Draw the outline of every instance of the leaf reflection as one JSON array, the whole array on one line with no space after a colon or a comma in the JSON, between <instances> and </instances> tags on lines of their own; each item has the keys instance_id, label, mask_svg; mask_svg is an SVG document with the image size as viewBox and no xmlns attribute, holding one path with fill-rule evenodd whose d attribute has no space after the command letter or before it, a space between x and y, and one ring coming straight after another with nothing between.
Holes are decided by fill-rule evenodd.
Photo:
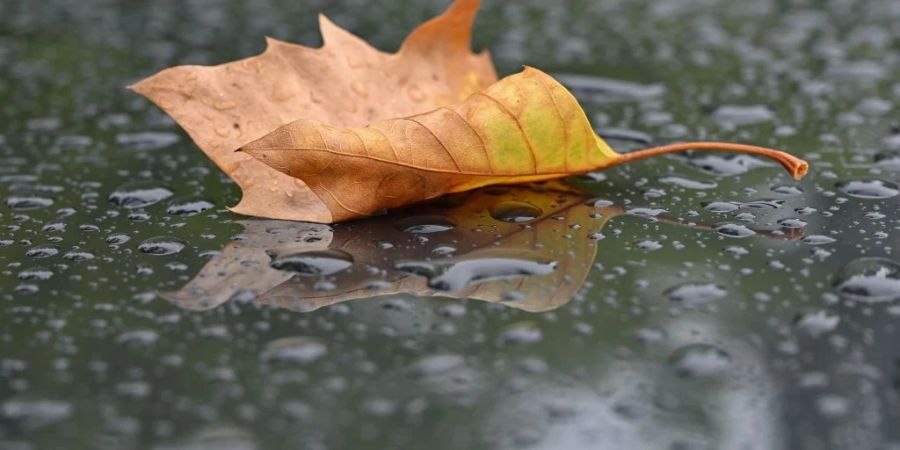
<instances>
[{"instance_id":1,"label":"leaf reflection","mask_svg":"<svg viewBox=\"0 0 900 450\"><path fill-rule=\"evenodd\" d=\"M431 297L482 300L532 312L555 310L572 299L585 282L598 250L596 237L609 219L624 213L622 208L603 202L590 202L588 192L557 182L539 184L492 187L450 196L383 216L329 226L310 223L263 220L240 221L245 231L225 246L185 287L162 296L188 310L210 310L230 300L243 300L306 313L336 303L397 294ZM763 230L746 228L750 234L769 239L794 240L804 233L797 229ZM645 219L723 233L721 224L685 223L663 215L654 215Z\"/></svg>"},{"instance_id":2,"label":"leaf reflection","mask_svg":"<svg viewBox=\"0 0 900 450\"><path fill-rule=\"evenodd\" d=\"M337 303L392 294L483 300L533 312L553 310L568 302L582 286L595 259L597 242L591 238L610 218L622 213L616 206L593 207L586 192L560 183L548 183L540 185L493 187L448 197L385 216L331 226L269 220L243 220L244 232L229 243L182 289L163 295L182 308L193 310L211 309L232 299L251 299L262 304L306 312Z\"/></svg>"}]
</instances>

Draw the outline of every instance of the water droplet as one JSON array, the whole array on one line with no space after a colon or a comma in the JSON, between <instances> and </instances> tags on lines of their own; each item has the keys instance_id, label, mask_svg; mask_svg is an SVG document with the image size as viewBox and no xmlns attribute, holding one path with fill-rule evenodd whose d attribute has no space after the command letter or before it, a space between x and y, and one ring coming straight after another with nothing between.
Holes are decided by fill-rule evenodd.
<instances>
[{"instance_id":1,"label":"water droplet","mask_svg":"<svg viewBox=\"0 0 900 450\"><path fill-rule=\"evenodd\" d=\"M459 369L465 367L465 360L461 355L455 354L439 354L429 356L421 359L412 365L408 370L409 375L416 378L433 377L439 376Z\"/></svg>"},{"instance_id":2,"label":"water droplet","mask_svg":"<svg viewBox=\"0 0 900 450\"><path fill-rule=\"evenodd\" d=\"M535 321L523 321L507 326L500 333L498 338L500 342L519 344L527 344L539 342L543 336L542 331Z\"/></svg>"},{"instance_id":3,"label":"water droplet","mask_svg":"<svg viewBox=\"0 0 900 450\"><path fill-rule=\"evenodd\" d=\"M62 401L43 399L45 400L9 400L0 405L0 417L5 422L11 422L16 423L22 428L31 430L55 423L67 419L71 414L73 409L70 403Z\"/></svg>"},{"instance_id":4,"label":"water droplet","mask_svg":"<svg viewBox=\"0 0 900 450\"><path fill-rule=\"evenodd\" d=\"M41 246L36 246L26 251L25 255L29 257L40 258L44 258L53 256L57 255L60 251L58 247L51 245L39 245Z\"/></svg>"},{"instance_id":5,"label":"water droplet","mask_svg":"<svg viewBox=\"0 0 900 450\"><path fill-rule=\"evenodd\" d=\"M701 205L707 210L716 213L726 213L735 211L740 208L740 203L732 202L715 201L713 202L706 202Z\"/></svg>"},{"instance_id":6,"label":"water droplet","mask_svg":"<svg viewBox=\"0 0 900 450\"><path fill-rule=\"evenodd\" d=\"M887 100L880 98L870 97L862 100L856 105L855 110L864 115L873 117L885 115L893 109L893 105Z\"/></svg>"},{"instance_id":7,"label":"water droplet","mask_svg":"<svg viewBox=\"0 0 900 450\"><path fill-rule=\"evenodd\" d=\"M663 248L663 246L659 241L653 240L648 239L646 240L642 240L636 243L636 246L640 249L646 251L654 251Z\"/></svg>"},{"instance_id":8,"label":"water droplet","mask_svg":"<svg viewBox=\"0 0 900 450\"><path fill-rule=\"evenodd\" d=\"M803 220L795 218L786 218L778 220L777 224L783 228L794 229L798 229L803 228L807 226L807 222Z\"/></svg>"},{"instance_id":9,"label":"water droplet","mask_svg":"<svg viewBox=\"0 0 900 450\"><path fill-rule=\"evenodd\" d=\"M151 384L143 382L134 381L119 383L115 386L116 393L124 397L136 399L146 398L152 391Z\"/></svg>"},{"instance_id":10,"label":"water droplet","mask_svg":"<svg viewBox=\"0 0 900 450\"><path fill-rule=\"evenodd\" d=\"M447 245L441 245L432 249L432 254L439 255L449 255L455 253L457 250L457 248Z\"/></svg>"},{"instance_id":11,"label":"water droplet","mask_svg":"<svg viewBox=\"0 0 900 450\"><path fill-rule=\"evenodd\" d=\"M747 155L736 155L722 156L710 154L688 158L687 163L695 167L705 172L718 176L728 176L742 174L750 170L755 168L768 166L769 164L758 159Z\"/></svg>"},{"instance_id":12,"label":"water droplet","mask_svg":"<svg viewBox=\"0 0 900 450\"><path fill-rule=\"evenodd\" d=\"M493 218L501 221L515 223L523 223L531 221L540 217L543 213L541 209L531 204L525 202L511 201L504 201L494 206L490 209L490 213Z\"/></svg>"},{"instance_id":13,"label":"water droplet","mask_svg":"<svg viewBox=\"0 0 900 450\"><path fill-rule=\"evenodd\" d=\"M95 258L94 254L88 251L80 250L73 250L66 252L63 256L63 258L70 261L79 261L90 260Z\"/></svg>"},{"instance_id":14,"label":"water droplet","mask_svg":"<svg viewBox=\"0 0 900 450\"><path fill-rule=\"evenodd\" d=\"M612 206L615 204L613 201L605 199L592 199L585 203L595 208L604 208Z\"/></svg>"},{"instance_id":15,"label":"water droplet","mask_svg":"<svg viewBox=\"0 0 900 450\"><path fill-rule=\"evenodd\" d=\"M61 232L65 232L67 225L62 222L53 222L44 225L41 229L41 231L50 233Z\"/></svg>"},{"instance_id":16,"label":"water droplet","mask_svg":"<svg viewBox=\"0 0 900 450\"><path fill-rule=\"evenodd\" d=\"M51 206L54 202L54 200L50 198L37 196L11 196L6 199L6 207L17 210L28 210L41 208Z\"/></svg>"},{"instance_id":17,"label":"water droplet","mask_svg":"<svg viewBox=\"0 0 900 450\"><path fill-rule=\"evenodd\" d=\"M168 205L166 211L168 214L190 216L195 215L214 207L214 205L205 199L191 198L180 198L178 199L173 199Z\"/></svg>"},{"instance_id":18,"label":"water droplet","mask_svg":"<svg viewBox=\"0 0 900 450\"><path fill-rule=\"evenodd\" d=\"M666 213L666 209L652 208L634 207L636 208L630 208L626 210L626 214L649 218L654 218L661 214Z\"/></svg>"},{"instance_id":19,"label":"water droplet","mask_svg":"<svg viewBox=\"0 0 900 450\"><path fill-rule=\"evenodd\" d=\"M723 287L714 283L696 282L687 282L673 287L665 291L664 295L671 301L682 303L689 306L698 306L704 304L723 298L727 295L727 290Z\"/></svg>"},{"instance_id":20,"label":"water droplet","mask_svg":"<svg viewBox=\"0 0 900 450\"><path fill-rule=\"evenodd\" d=\"M876 155L874 159L875 163L878 167L883 168L890 170L900 170L900 152L895 150L893 151L889 151L881 152Z\"/></svg>"},{"instance_id":21,"label":"water droplet","mask_svg":"<svg viewBox=\"0 0 900 450\"><path fill-rule=\"evenodd\" d=\"M651 135L640 131L626 128L604 127L597 130L597 134L605 140L609 142L612 141L617 141L628 144L638 143L642 145L651 145L654 139ZM596 176L603 176L602 172L597 172ZM602 179L597 180L602 182Z\"/></svg>"},{"instance_id":22,"label":"water droplet","mask_svg":"<svg viewBox=\"0 0 900 450\"><path fill-rule=\"evenodd\" d=\"M485 258L437 262L415 261L402 261L395 264L396 269L405 272L423 276L429 279L429 286L435 289L446 291L457 291L477 283L528 276L543 275L551 273L558 265L554 262L542 262L523 259L505 257Z\"/></svg>"},{"instance_id":23,"label":"water droplet","mask_svg":"<svg viewBox=\"0 0 900 450\"><path fill-rule=\"evenodd\" d=\"M88 232L99 232L100 228L96 225L90 224L82 224L77 228L81 231Z\"/></svg>"},{"instance_id":24,"label":"water droplet","mask_svg":"<svg viewBox=\"0 0 900 450\"><path fill-rule=\"evenodd\" d=\"M51 278L54 274L54 272L48 269L39 267L35 267L20 271L17 278L24 281L29 280L46 280Z\"/></svg>"},{"instance_id":25,"label":"water droplet","mask_svg":"<svg viewBox=\"0 0 900 450\"><path fill-rule=\"evenodd\" d=\"M437 215L424 215L422 216L414 216L405 218L399 221L396 225L397 229L407 233L420 234L426 234L437 233L451 230L455 228L455 224L443 216Z\"/></svg>"},{"instance_id":26,"label":"water droplet","mask_svg":"<svg viewBox=\"0 0 900 450\"><path fill-rule=\"evenodd\" d=\"M180 252L185 248L186 244L182 241L176 238L160 236L147 239L140 243L138 247L138 250L144 253L161 256L175 254Z\"/></svg>"},{"instance_id":27,"label":"water droplet","mask_svg":"<svg viewBox=\"0 0 900 450\"><path fill-rule=\"evenodd\" d=\"M573 91L582 91L591 98L604 102L615 101L643 101L656 99L663 96L667 90L663 84L643 84L617 79L578 74L557 74L556 78L563 84Z\"/></svg>"},{"instance_id":28,"label":"water droplet","mask_svg":"<svg viewBox=\"0 0 900 450\"><path fill-rule=\"evenodd\" d=\"M174 144L180 140L177 134L169 132L140 132L128 134L124 133L116 135L116 140L117 144L134 151L149 151L162 149Z\"/></svg>"},{"instance_id":29,"label":"water droplet","mask_svg":"<svg viewBox=\"0 0 900 450\"><path fill-rule=\"evenodd\" d=\"M389 416L395 413L397 409L396 403L387 399L380 398L376 399L371 399L364 402L361 409L366 413L378 417L384 417Z\"/></svg>"},{"instance_id":30,"label":"water droplet","mask_svg":"<svg viewBox=\"0 0 900 450\"><path fill-rule=\"evenodd\" d=\"M876 180L857 180L841 182L837 184L838 189L847 194L854 197L866 199L886 199L900 194L900 187L894 183L887 181L875 179Z\"/></svg>"},{"instance_id":31,"label":"water droplet","mask_svg":"<svg viewBox=\"0 0 900 450\"><path fill-rule=\"evenodd\" d=\"M749 250L743 247L735 246L728 246L722 251L725 253L737 257L743 256L749 254Z\"/></svg>"},{"instance_id":32,"label":"water droplet","mask_svg":"<svg viewBox=\"0 0 900 450\"><path fill-rule=\"evenodd\" d=\"M37 285L29 283L22 283L14 287L14 292L24 294L33 294L39 291L40 288Z\"/></svg>"},{"instance_id":33,"label":"water droplet","mask_svg":"<svg viewBox=\"0 0 900 450\"><path fill-rule=\"evenodd\" d=\"M847 414L850 409L850 403L846 398L836 395L830 394L826 394L816 398L816 407L819 413L826 417L833 418L838 418Z\"/></svg>"},{"instance_id":34,"label":"water droplet","mask_svg":"<svg viewBox=\"0 0 900 450\"><path fill-rule=\"evenodd\" d=\"M26 120L26 128L33 131L50 131L59 129L62 125L62 120L57 117L40 117Z\"/></svg>"},{"instance_id":35,"label":"water droplet","mask_svg":"<svg viewBox=\"0 0 900 450\"><path fill-rule=\"evenodd\" d=\"M111 245L120 245L126 243L131 239L128 235L124 234L114 234L106 237L106 242Z\"/></svg>"},{"instance_id":36,"label":"water droplet","mask_svg":"<svg viewBox=\"0 0 900 450\"><path fill-rule=\"evenodd\" d=\"M730 368L732 361L731 356L723 350L717 347L706 344L691 344L676 349L667 360L677 375L686 378L706 378L720 375Z\"/></svg>"},{"instance_id":37,"label":"water droplet","mask_svg":"<svg viewBox=\"0 0 900 450\"><path fill-rule=\"evenodd\" d=\"M900 133L896 134L893 134L882 139L881 144L886 150L891 151L900 151Z\"/></svg>"},{"instance_id":38,"label":"water droplet","mask_svg":"<svg viewBox=\"0 0 900 450\"><path fill-rule=\"evenodd\" d=\"M776 118L774 112L765 105L723 105L716 109L712 115L712 119L721 124L733 125L738 126L759 124L773 121Z\"/></svg>"},{"instance_id":39,"label":"water droplet","mask_svg":"<svg viewBox=\"0 0 900 450\"><path fill-rule=\"evenodd\" d=\"M834 330L840 322L840 317L823 310L819 311L811 312L800 314L795 318L795 325L800 329L812 336L815 337Z\"/></svg>"},{"instance_id":40,"label":"water droplet","mask_svg":"<svg viewBox=\"0 0 900 450\"><path fill-rule=\"evenodd\" d=\"M849 299L865 302L885 302L900 299L900 264L884 258L870 257L863 257L850 262L843 268L835 281L835 288L840 294Z\"/></svg>"},{"instance_id":41,"label":"water droplet","mask_svg":"<svg viewBox=\"0 0 900 450\"><path fill-rule=\"evenodd\" d=\"M742 208L755 209L777 209L783 206L785 202L784 200L766 199L762 199L742 203L741 206Z\"/></svg>"},{"instance_id":42,"label":"water droplet","mask_svg":"<svg viewBox=\"0 0 900 450\"><path fill-rule=\"evenodd\" d=\"M757 234L753 230L744 225L727 223L719 225L715 228L718 233L723 236L734 238L744 238Z\"/></svg>"},{"instance_id":43,"label":"water droplet","mask_svg":"<svg viewBox=\"0 0 900 450\"><path fill-rule=\"evenodd\" d=\"M318 360L327 354L327 346L319 339L309 337L297 336L277 339L266 344L261 354L261 359L266 362L273 363L283 363L308 364Z\"/></svg>"},{"instance_id":44,"label":"water droplet","mask_svg":"<svg viewBox=\"0 0 900 450\"><path fill-rule=\"evenodd\" d=\"M655 343L662 342L667 336L665 331L660 329L652 328L639 328L634 334L635 338L641 342L649 344L650 343Z\"/></svg>"},{"instance_id":45,"label":"water droplet","mask_svg":"<svg viewBox=\"0 0 900 450\"><path fill-rule=\"evenodd\" d=\"M150 330L135 330L133 331L126 332L116 337L115 341L120 344L132 346L139 346L144 347L154 345L159 339L159 335L156 331Z\"/></svg>"},{"instance_id":46,"label":"water droplet","mask_svg":"<svg viewBox=\"0 0 900 450\"><path fill-rule=\"evenodd\" d=\"M109 195L108 200L112 203L129 209L146 207L152 205L169 197L173 194L169 189L147 182L131 182L123 185L117 188Z\"/></svg>"},{"instance_id":47,"label":"water droplet","mask_svg":"<svg viewBox=\"0 0 900 450\"><path fill-rule=\"evenodd\" d=\"M800 187L791 185L780 185L774 186L771 189L773 192L784 195L799 195L803 194L803 190Z\"/></svg>"},{"instance_id":48,"label":"water droplet","mask_svg":"<svg viewBox=\"0 0 900 450\"><path fill-rule=\"evenodd\" d=\"M718 183L711 181L704 181L696 180L675 176L669 176L667 177L660 178L660 182L676 186L687 189L699 190L712 189L717 187Z\"/></svg>"},{"instance_id":49,"label":"water droplet","mask_svg":"<svg viewBox=\"0 0 900 450\"><path fill-rule=\"evenodd\" d=\"M808 235L803 238L802 241L807 244L812 245L823 245L833 243L837 241L835 239L828 236L822 235Z\"/></svg>"},{"instance_id":50,"label":"water droplet","mask_svg":"<svg viewBox=\"0 0 900 450\"><path fill-rule=\"evenodd\" d=\"M425 94L419 86L415 84L411 84L408 89L408 93L411 100L415 102L422 102L425 98Z\"/></svg>"},{"instance_id":51,"label":"water droplet","mask_svg":"<svg viewBox=\"0 0 900 450\"><path fill-rule=\"evenodd\" d=\"M304 252L275 256L270 263L271 267L278 270L293 272L306 276L327 276L347 269L353 265L353 258L348 254L342 251L330 250Z\"/></svg>"}]
</instances>

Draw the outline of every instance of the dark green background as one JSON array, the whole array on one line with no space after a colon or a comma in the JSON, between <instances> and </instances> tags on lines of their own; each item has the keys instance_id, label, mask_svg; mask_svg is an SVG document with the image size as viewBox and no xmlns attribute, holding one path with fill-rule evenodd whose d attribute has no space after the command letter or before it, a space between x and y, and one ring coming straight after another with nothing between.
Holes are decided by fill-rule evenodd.
<instances>
[{"instance_id":1,"label":"dark green background","mask_svg":"<svg viewBox=\"0 0 900 450\"><path fill-rule=\"evenodd\" d=\"M351 302L305 314L234 302L204 313L180 310L154 293L180 288L241 228L227 209L241 194L167 117L123 86L174 64L216 64L260 52L266 36L318 46L317 11L385 50L394 50L411 27L446 7L445 1L227 1L1 0L0 5L0 199L0 380L0 449L126 448L596 448L881 449L899 447L897 305L841 300L832 287L844 265L869 255L897 263L899 198L859 199L836 188L842 180L898 180L900 65L900 12L897 1L802 0L730 2L725 0L486 1L476 26L476 48L490 48L502 75L530 64L555 74L577 74L637 83L650 90L575 91L602 135L638 134L656 143L692 139L730 140L785 148L808 159L814 168L800 184L772 165L729 176L699 170L704 160L673 157L638 163L575 182L592 193L627 207L663 208L675 218L703 223L740 222L757 229L777 229L779 219L798 217L808 222L806 234L830 236L836 241L822 245L752 236L741 240L625 215L608 223L587 285L573 301L551 313L533 314L482 302L423 299L407 296ZM328 349L315 363L273 367L260 359L263 348L277 338L314 337ZM710 344L729 354L731 360L710 377L680 376L671 360L680 346ZM138 211L121 208L106 200L118 186L137 180L171 189L176 197ZM719 284L728 294L700 305L674 303L664 294L669 288L688 281ZM783 200L779 208L713 213L703 208L705 201ZM448 354L464 362L425 378L410 377L408 368L424 358ZM186 241L185 251L167 257L138 252L139 243L157 235ZM160 149L135 149L120 138L149 130L179 140ZM209 200L216 207L191 217L166 213L168 201ZM537 327L541 338L513 345L498 338L511 327ZM736 126L720 107L762 105L770 112L739 110L738 118L761 122ZM689 189L665 182L671 176L718 184L714 189ZM52 205L24 210L9 207L20 197L52 199ZM37 259L24 254L45 243L59 247L59 255ZM77 262L62 256L73 249L90 251L96 258ZM35 267L54 273L48 280L21 280ZM799 196L771 191L784 184L803 188ZM106 242L115 233L132 238L116 249ZM646 239L660 242L663 248L648 252L637 245ZM156 338L127 344L134 331ZM733 245L748 250L740 258L723 251ZM609 139L620 150L638 146L634 142ZM837 325L807 319L819 312Z\"/></svg>"}]
</instances>

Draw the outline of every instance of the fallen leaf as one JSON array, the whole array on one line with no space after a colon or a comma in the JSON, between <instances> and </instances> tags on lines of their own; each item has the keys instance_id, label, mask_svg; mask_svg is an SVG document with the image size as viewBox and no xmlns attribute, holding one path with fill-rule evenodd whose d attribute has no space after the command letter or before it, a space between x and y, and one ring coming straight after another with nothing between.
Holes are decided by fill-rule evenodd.
<instances>
[{"instance_id":1,"label":"fallen leaf","mask_svg":"<svg viewBox=\"0 0 900 450\"><path fill-rule=\"evenodd\" d=\"M323 48L313 49L271 40L263 55L215 67L185 66L166 70L133 86L175 118L199 145L245 192L234 212L263 217L329 223L339 222L445 195L489 185L542 181L603 169L639 159L682 150L723 150L756 154L777 160L797 179L808 171L808 163L780 151L753 146L723 143L683 143L618 154L596 135L580 105L567 89L546 74L532 67L498 81L488 53L472 54L469 49L472 21L480 3L476 0L457 0L444 14L418 27L394 55L380 52L322 17Z\"/></svg>"}]
</instances>

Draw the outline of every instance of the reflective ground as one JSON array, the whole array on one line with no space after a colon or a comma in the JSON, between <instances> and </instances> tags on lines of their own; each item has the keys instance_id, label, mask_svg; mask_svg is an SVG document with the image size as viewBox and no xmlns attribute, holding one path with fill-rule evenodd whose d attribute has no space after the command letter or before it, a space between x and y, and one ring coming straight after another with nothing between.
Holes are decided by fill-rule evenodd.
<instances>
[{"instance_id":1,"label":"reflective ground","mask_svg":"<svg viewBox=\"0 0 900 450\"><path fill-rule=\"evenodd\" d=\"M359 448L528 449L899 449L900 321L900 119L900 2L872 1L502 1L488 0L476 26L476 46L490 48L502 75L529 64L551 72L575 92L601 135L620 151L681 140L726 140L784 148L811 161L812 171L801 183L759 159L707 153L646 161L558 184L482 190L378 218L333 227L249 219L228 212L241 193L165 115L123 86L171 65L220 63L262 51L265 35L317 46L316 12L391 51L413 26L447 6L445 1L228 1L4 0L0 10L0 449L355 449Z\"/></svg>"}]
</instances>

